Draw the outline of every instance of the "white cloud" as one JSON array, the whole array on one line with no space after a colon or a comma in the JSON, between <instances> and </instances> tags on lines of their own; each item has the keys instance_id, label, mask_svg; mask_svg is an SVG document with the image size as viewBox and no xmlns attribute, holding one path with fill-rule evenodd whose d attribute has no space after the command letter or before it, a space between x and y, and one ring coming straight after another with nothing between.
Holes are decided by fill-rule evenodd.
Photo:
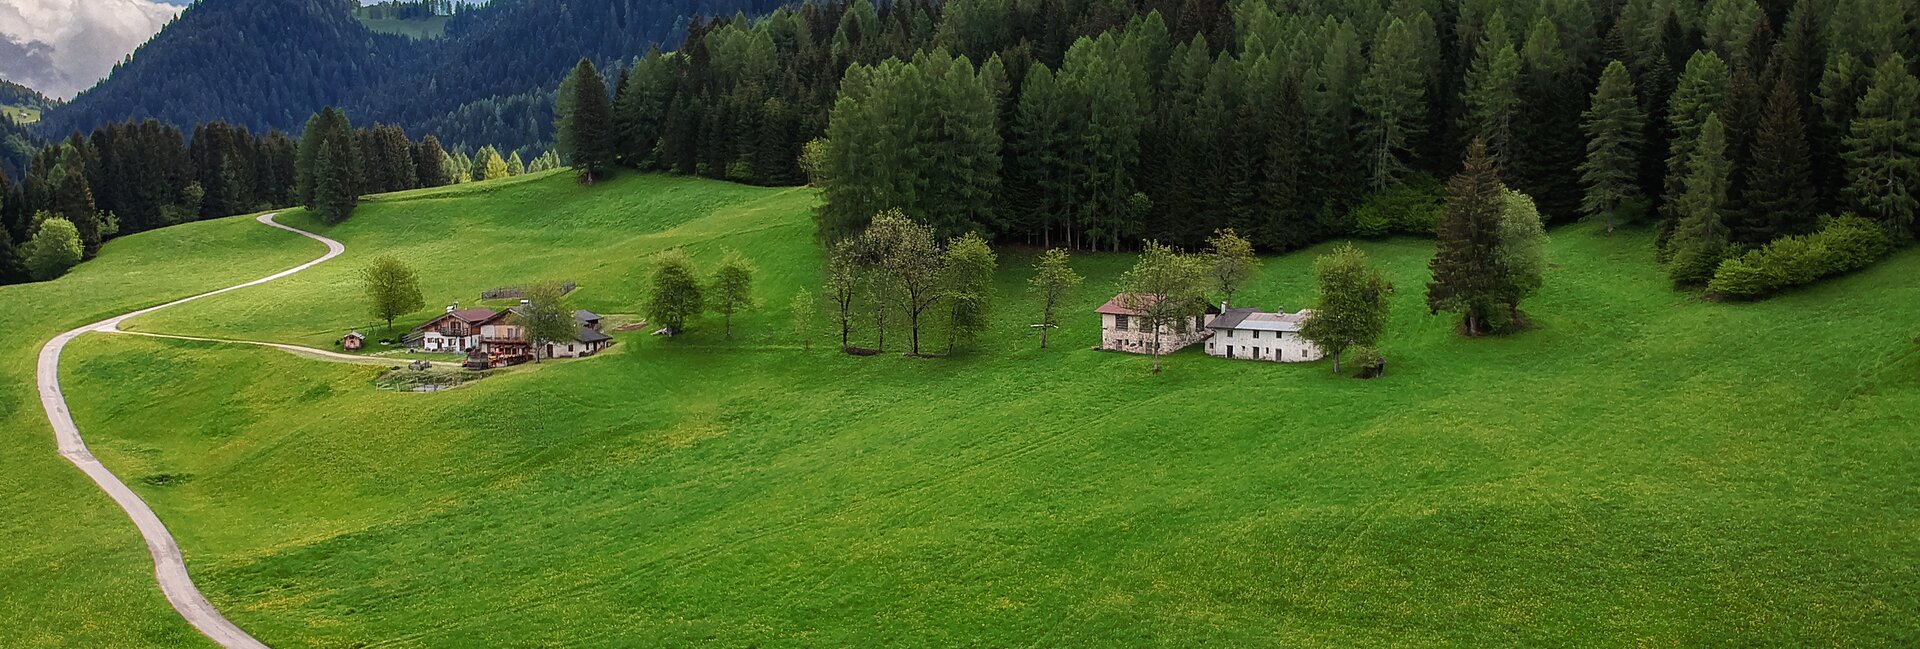
<instances>
[{"instance_id":1,"label":"white cloud","mask_svg":"<svg viewBox=\"0 0 1920 649\"><path fill-rule=\"evenodd\" d=\"M178 14L182 8L149 0L5 0L0 3L0 77L32 87L54 97L69 98L103 78L111 68Z\"/></svg>"}]
</instances>

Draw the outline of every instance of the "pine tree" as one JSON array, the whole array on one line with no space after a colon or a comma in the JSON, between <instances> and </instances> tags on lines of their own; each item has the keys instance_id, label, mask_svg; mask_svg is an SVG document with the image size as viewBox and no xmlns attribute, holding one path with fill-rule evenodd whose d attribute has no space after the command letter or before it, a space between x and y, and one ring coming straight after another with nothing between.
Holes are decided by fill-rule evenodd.
<instances>
[{"instance_id":1,"label":"pine tree","mask_svg":"<svg viewBox=\"0 0 1920 649\"><path fill-rule=\"evenodd\" d=\"M507 176L517 176L527 173L526 166L521 157L518 151L514 151L510 156L506 163L507 171Z\"/></svg>"},{"instance_id":2,"label":"pine tree","mask_svg":"<svg viewBox=\"0 0 1920 649\"><path fill-rule=\"evenodd\" d=\"M1436 226L1437 250L1430 264L1433 278L1428 286L1427 301L1432 312L1453 312L1463 315L1465 333L1474 336L1490 333L1496 310L1505 303L1507 274L1502 264L1500 230L1505 188L1484 142L1476 139L1468 147L1463 171L1449 180L1447 208Z\"/></svg>"},{"instance_id":3,"label":"pine tree","mask_svg":"<svg viewBox=\"0 0 1920 649\"><path fill-rule=\"evenodd\" d=\"M611 104L606 84L591 61L583 58L563 84L557 100L556 112L560 114L557 139L564 155L571 159L573 168L578 171L583 182L590 184L612 167L616 158L616 146Z\"/></svg>"},{"instance_id":4,"label":"pine tree","mask_svg":"<svg viewBox=\"0 0 1920 649\"><path fill-rule=\"evenodd\" d=\"M1616 216L1623 204L1635 199L1639 192L1636 180L1644 120L1629 71L1621 61L1614 60L1605 69L1583 120L1583 131L1588 136L1587 158L1580 168L1586 191L1581 210L1588 215L1605 219L1608 233L1614 230Z\"/></svg>"},{"instance_id":5,"label":"pine tree","mask_svg":"<svg viewBox=\"0 0 1920 649\"><path fill-rule=\"evenodd\" d=\"M1744 196L1744 206L1750 214L1743 222L1753 229L1738 234L1741 240L1751 245L1765 243L1775 238L1809 233L1814 230L1817 202L1810 164L1810 153L1801 111L1801 99L1785 77L1775 82L1765 113L1754 135L1752 147L1753 166Z\"/></svg>"},{"instance_id":6,"label":"pine tree","mask_svg":"<svg viewBox=\"0 0 1920 649\"><path fill-rule=\"evenodd\" d=\"M1685 169L1682 192L1673 205L1677 220L1669 246L1672 252L1668 273L1676 286L1703 285L1726 255L1730 233L1725 222L1731 173L1731 163L1727 156L1726 133L1717 113L1709 113L1701 124L1696 142L1689 148L1690 157Z\"/></svg>"},{"instance_id":7,"label":"pine tree","mask_svg":"<svg viewBox=\"0 0 1920 649\"><path fill-rule=\"evenodd\" d=\"M1845 194L1862 215L1874 218L1898 236L1910 237L1914 232L1917 203L1914 191L1920 184L1920 114L1915 113L1920 101L1920 81L1909 71L1907 59L1898 52L1889 56L1876 68L1871 84L1859 102L1856 115L1844 140L1849 181Z\"/></svg>"}]
</instances>

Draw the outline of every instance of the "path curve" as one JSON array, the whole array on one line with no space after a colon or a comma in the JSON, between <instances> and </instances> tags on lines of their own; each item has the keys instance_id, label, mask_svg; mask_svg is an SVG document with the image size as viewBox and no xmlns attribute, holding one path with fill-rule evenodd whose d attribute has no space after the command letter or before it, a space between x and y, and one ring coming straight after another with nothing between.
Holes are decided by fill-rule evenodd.
<instances>
[{"instance_id":1,"label":"path curve","mask_svg":"<svg viewBox=\"0 0 1920 649\"><path fill-rule=\"evenodd\" d=\"M370 365L384 365L398 367L412 365L414 359L348 354L309 347L272 342L202 337L122 330L114 327L99 329L100 332L174 340L247 345L270 348L296 355L329 362ZM461 363L441 361L427 361L436 367L449 368L463 367Z\"/></svg>"},{"instance_id":2,"label":"path curve","mask_svg":"<svg viewBox=\"0 0 1920 649\"><path fill-rule=\"evenodd\" d=\"M88 332L117 332L120 324L129 319L208 297L279 280L308 269L342 254L346 248L335 240L277 223L271 213L256 218L260 223L307 237L325 244L329 251L319 258L271 276L125 314L63 333L49 341L39 354L36 377L42 403L55 434L60 454L79 468L128 514L145 540L154 562L156 578L166 599L191 625L216 643L230 649L265 649L266 645L253 638L219 613L193 584L176 541L150 507L91 454L73 420L59 384L58 369L60 357L68 343Z\"/></svg>"}]
</instances>

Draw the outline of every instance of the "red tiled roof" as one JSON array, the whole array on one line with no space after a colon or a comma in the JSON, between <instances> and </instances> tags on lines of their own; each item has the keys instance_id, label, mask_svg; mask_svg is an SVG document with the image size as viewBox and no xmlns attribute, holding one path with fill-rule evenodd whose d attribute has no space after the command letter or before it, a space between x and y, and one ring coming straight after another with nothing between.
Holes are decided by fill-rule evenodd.
<instances>
[{"instance_id":1,"label":"red tiled roof","mask_svg":"<svg viewBox=\"0 0 1920 649\"><path fill-rule=\"evenodd\" d=\"M1136 316L1142 315L1141 311L1126 307L1128 299L1132 294L1123 293L1117 295L1095 310L1096 314L1113 315ZM1163 297L1155 295L1141 296L1133 301L1137 303L1141 302L1154 303Z\"/></svg>"}]
</instances>

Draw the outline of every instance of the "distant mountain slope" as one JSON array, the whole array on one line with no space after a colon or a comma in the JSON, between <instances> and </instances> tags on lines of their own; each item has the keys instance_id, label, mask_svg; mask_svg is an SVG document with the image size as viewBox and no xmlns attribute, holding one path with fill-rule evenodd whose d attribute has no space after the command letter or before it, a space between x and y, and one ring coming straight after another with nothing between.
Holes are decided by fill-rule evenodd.
<instances>
[{"instance_id":1,"label":"distant mountain slope","mask_svg":"<svg viewBox=\"0 0 1920 649\"><path fill-rule=\"evenodd\" d=\"M682 41L691 15L767 14L787 0L497 0L449 19L442 39L418 40L374 33L353 17L354 0L200 0L98 86L48 114L40 133L50 136L132 118L154 117L189 128L197 122L222 119L255 129L297 130L311 114L327 104L345 107L356 124L380 121L440 135L450 144L493 144L505 149L543 148L551 136L550 91L582 56L604 63L631 60L658 43L670 49Z\"/></svg>"},{"instance_id":2,"label":"distant mountain slope","mask_svg":"<svg viewBox=\"0 0 1920 649\"><path fill-rule=\"evenodd\" d=\"M14 179L21 178L33 152L40 144L24 124L34 121L20 119L18 113L29 113L35 121L53 102L37 91L20 84L0 79L0 172Z\"/></svg>"},{"instance_id":3,"label":"distant mountain slope","mask_svg":"<svg viewBox=\"0 0 1920 649\"><path fill-rule=\"evenodd\" d=\"M374 34L349 15L354 0L201 0L139 49L106 80L45 117L42 133L59 134L132 118L154 117L189 128L195 123L219 119L257 128L295 129L322 105L342 103L389 78L421 50L404 37Z\"/></svg>"},{"instance_id":4,"label":"distant mountain slope","mask_svg":"<svg viewBox=\"0 0 1920 649\"><path fill-rule=\"evenodd\" d=\"M38 108L45 108L52 104L51 100L39 92L26 86L0 78L0 105L16 106Z\"/></svg>"}]
</instances>

